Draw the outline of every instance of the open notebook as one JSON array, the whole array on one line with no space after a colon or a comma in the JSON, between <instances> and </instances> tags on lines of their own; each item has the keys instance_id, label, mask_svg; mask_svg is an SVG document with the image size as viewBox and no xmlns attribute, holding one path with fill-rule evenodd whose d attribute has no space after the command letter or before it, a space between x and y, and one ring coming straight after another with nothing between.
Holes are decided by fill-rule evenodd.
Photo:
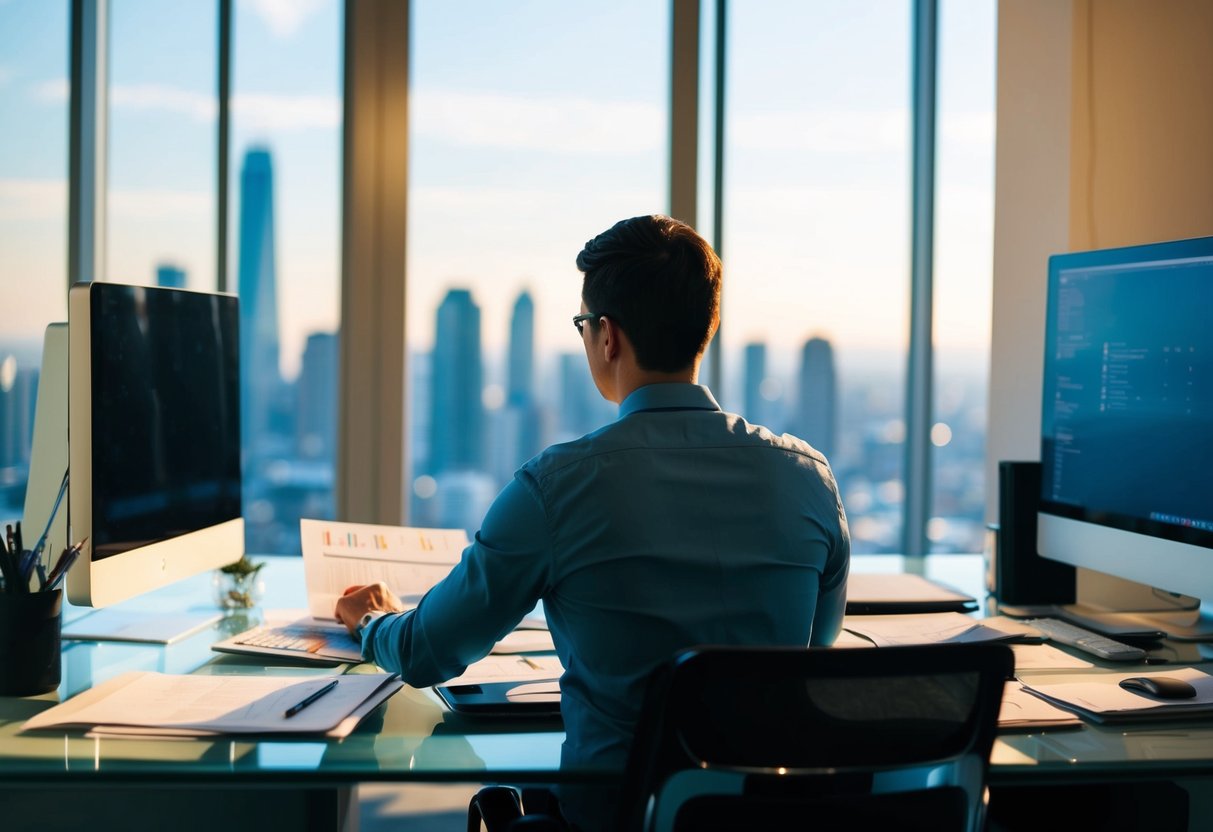
<instances>
[{"instance_id":1,"label":"open notebook","mask_svg":"<svg viewBox=\"0 0 1213 832\"><path fill-rule=\"evenodd\" d=\"M300 523L308 606L307 615L291 614L274 616L266 623L211 645L217 652L278 657L310 663L332 664L361 661L361 646L334 617L336 602L347 587L383 581L410 608L456 564L469 541L464 530L434 529L343 523L303 519ZM553 650L543 617L529 617L495 647L494 652L503 653Z\"/></svg>"}]
</instances>

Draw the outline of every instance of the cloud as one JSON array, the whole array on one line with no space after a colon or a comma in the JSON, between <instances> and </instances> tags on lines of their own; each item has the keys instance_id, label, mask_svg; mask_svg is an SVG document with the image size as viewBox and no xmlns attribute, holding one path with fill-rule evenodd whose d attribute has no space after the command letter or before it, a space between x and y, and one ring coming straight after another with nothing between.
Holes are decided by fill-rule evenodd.
<instances>
[{"instance_id":1,"label":"cloud","mask_svg":"<svg viewBox=\"0 0 1213 832\"><path fill-rule=\"evenodd\" d=\"M217 117L217 103L215 94L199 93L159 84L131 84L129 85L112 85L110 101L112 108L133 111L160 111L184 115L200 122L211 122Z\"/></svg>"},{"instance_id":2,"label":"cloud","mask_svg":"<svg viewBox=\"0 0 1213 832\"><path fill-rule=\"evenodd\" d=\"M195 220L208 218L213 210L213 197L210 193L159 189L121 189L111 188L109 192L109 209L113 217L138 220L189 219Z\"/></svg>"},{"instance_id":3,"label":"cloud","mask_svg":"<svg viewBox=\"0 0 1213 832\"><path fill-rule=\"evenodd\" d=\"M995 136L995 114L993 110L982 112L973 112L950 114L944 114L940 119L940 134L942 139L962 145L984 149L987 153L994 146Z\"/></svg>"},{"instance_id":4,"label":"cloud","mask_svg":"<svg viewBox=\"0 0 1213 832\"><path fill-rule=\"evenodd\" d=\"M233 121L242 129L257 131L277 131L336 128L341 124L342 108L340 99L334 96L312 95L238 94L233 96L231 104Z\"/></svg>"},{"instance_id":5,"label":"cloud","mask_svg":"<svg viewBox=\"0 0 1213 832\"><path fill-rule=\"evenodd\" d=\"M341 124L341 102L337 96L240 93L231 98L232 119L239 128L256 131L279 131L335 128ZM212 93L198 92L162 84L147 83L115 85L111 88L111 106L114 110L132 112L155 112L179 115L200 123L213 123L217 115L217 97ZM68 93L67 80L42 82L36 89L37 97L49 101L66 100Z\"/></svg>"},{"instance_id":6,"label":"cloud","mask_svg":"<svg viewBox=\"0 0 1213 832\"><path fill-rule=\"evenodd\" d=\"M281 39L289 38L311 17L327 5L330 0L244 0L243 5L261 19L273 35Z\"/></svg>"},{"instance_id":7,"label":"cloud","mask_svg":"<svg viewBox=\"0 0 1213 832\"><path fill-rule=\"evenodd\" d=\"M56 103L68 101L70 86L67 78L59 78L41 82L34 86L34 94L37 99L47 102Z\"/></svg>"},{"instance_id":8,"label":"cloud","mask_svg":"<svg viewBox=\"0 0 1213 832\"><path fill-rule=\"evenodd\" d=\"M67 180L0 179L0 222L17 222L53 219L65 221L67 201Z\"/></svg>"},{"instance_id":9,"label":"cloud","mask_svg":"<svg viewBox=\"0 0 1213 832\"><path fill-rule=\"evenodd\" d=\"M727 128L726 141L738 149L757 151L793 151L817 153L842 153L849 154L880 153L903 150L909 142L909 114L904 108L872 111L784 112L756 112L740 114Z\"/></svg>"},{"instance_id":10,"label":"cloud","mask_svg":"<svg viewBox=\"0 0 1213 832\"><path fill-rule=\"evenodd\" d=\"M417 135L464 146L505 148L584 155L611 153L626 154L652 151L664 143L666 132L665 116L662 106L643 102L605 101L581 97L555 97L541 98L455 91L419 90L412 94L410 122Z\"/></svg>"}]
</instances>

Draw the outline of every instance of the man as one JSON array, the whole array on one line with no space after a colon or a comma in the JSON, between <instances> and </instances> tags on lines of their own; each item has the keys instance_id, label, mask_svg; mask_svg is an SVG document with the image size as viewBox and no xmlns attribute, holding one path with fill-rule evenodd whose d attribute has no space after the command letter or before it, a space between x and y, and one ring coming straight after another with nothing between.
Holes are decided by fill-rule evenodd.
<instances>
[{"instance_id":1,"label":"man","mask_svg":"<svg viewBox=\"0 0 1213 832\"><path fill-rule=\"evenodd\" d=\"M696 384L700 360L719 323L721 264L709 245L687 225L665 216L643 216L624 220L586 244L576 261L584 276L580 314L574 317L597 388L606 399L620 404L619 420L577 440L549 448L523 466L492 504L474 540L450 574L409 613L382 584L352 589L338 602L336 616L361 637L365 657L419 687L441 683L483 656L541 600L565 674L560 681L566 737L561 765L624 766L647 675L679 649L699 644L830 645L841 627L849 559L849 533L834 478L825 458L801 439L777 435L722 411L708 390ZM582 827L601 824L603 818L566 791L562 798L569 818Z\"/></svg>"}]
</instances>

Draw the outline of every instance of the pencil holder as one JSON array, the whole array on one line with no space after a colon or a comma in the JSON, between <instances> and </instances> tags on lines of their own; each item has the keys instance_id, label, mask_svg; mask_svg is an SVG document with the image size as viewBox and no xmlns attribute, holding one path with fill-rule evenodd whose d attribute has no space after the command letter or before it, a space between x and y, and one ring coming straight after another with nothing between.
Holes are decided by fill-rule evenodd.
<instances>
[{"instance_id":1,"label":"pencil holder","mask_svg":"<svg viewBox=\"0 0 1213 832\"><path fill-rule=\"evenodd\" d=\"M60 635L61 629L62 589L43 592L23 593L0 593L0 696L31 696L51 691L59 687L61 676Z\"/></svg>"}]
</instances>

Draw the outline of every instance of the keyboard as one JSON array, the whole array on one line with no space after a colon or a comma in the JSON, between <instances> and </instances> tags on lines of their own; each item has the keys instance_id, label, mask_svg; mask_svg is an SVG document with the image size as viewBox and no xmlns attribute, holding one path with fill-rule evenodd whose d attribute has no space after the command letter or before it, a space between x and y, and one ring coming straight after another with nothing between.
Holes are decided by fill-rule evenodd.
<instances>
[{"instance_id":1,"label":"keyboard","mask_svg":"<svg viewBox=\"0 0 1213 832\"><path fill-rule=\"evenodd\" d=\"M309 628L294 626L285 626L281 627L261 627L246 632L236 638L236 643L248 646L274 648L311 653L315 653L325 648L330 642L326 635Z\"/></svg>"},{"instance_id":2,"label":"keyboard","mask_svg":"<svg viewBox=\"0 0 1213 832\"><path fill-rule=\"evenodd\" d=\"M212 649L219 652L243 654L270 655L310 662L328 664L361 661L361 647L358 641L350 636L344 627L334 622L321 622L310 619L298 622L258 626L212 645Z\"/></svg>"},{"instance_id":3,"label":"keyboard","mask_svg":"<svg viewBox=\"0 0 1213 832\"><path fill-rule=\"evenodd\" d=\"M1027 619L1027 624L1057 643L1074 647L1091 655L1110 661L1141 661L1147 656L1146 651L1141 648L1125 644L1089 630L1084 629L1061 619L1049 618Z\"/></svg>"}]
</instances>

